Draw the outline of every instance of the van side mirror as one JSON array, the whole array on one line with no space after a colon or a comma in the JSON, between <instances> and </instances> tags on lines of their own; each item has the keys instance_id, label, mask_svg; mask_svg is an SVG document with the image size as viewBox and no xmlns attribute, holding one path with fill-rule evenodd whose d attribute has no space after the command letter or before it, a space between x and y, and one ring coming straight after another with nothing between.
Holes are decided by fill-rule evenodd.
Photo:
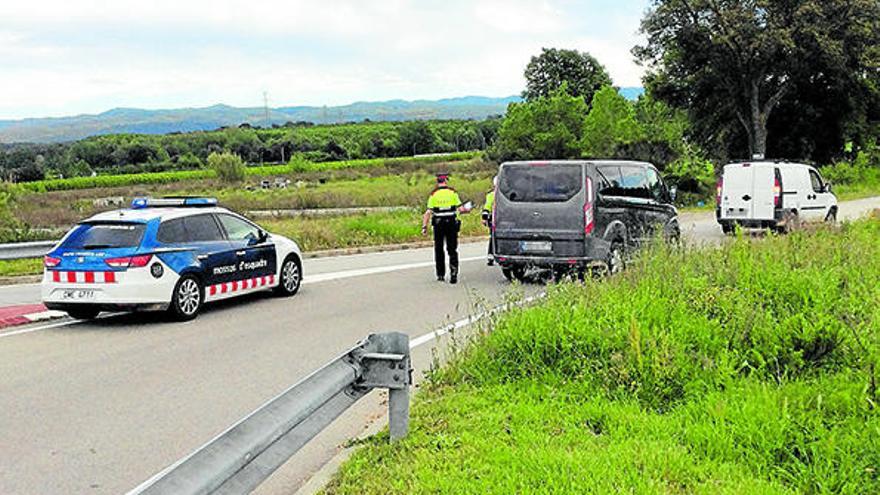
<instances>
[{"instance_id":1,"label":"van side mirror","mask_svg":"<svg viewBox=\"0 0 880 495\"><path fill-rule=\"evenodd\" d=\"M826 193L832 193L832 186L831 182L826 182L823 187L823 192Z\"/></svg>"},{"instance_id":2,"label":"van side mirror","mask_svg":"<svg viewBox=\"0 0 880 495\"><path fill-rule=\"evenodd\" d=\"M668 190L670 202L674 202L676 200L677 196L677 187L675 186L670 186Z\"/></svg>"}]
</instances>

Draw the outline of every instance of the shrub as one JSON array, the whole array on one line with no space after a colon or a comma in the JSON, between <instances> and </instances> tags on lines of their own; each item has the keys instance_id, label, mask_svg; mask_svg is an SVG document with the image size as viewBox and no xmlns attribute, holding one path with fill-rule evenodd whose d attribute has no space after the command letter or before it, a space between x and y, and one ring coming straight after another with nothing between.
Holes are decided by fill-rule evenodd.
<instances>
[{"instance_id":1,"label":"shrub","mask_svg":"<svg viewBox=\"0 0 880 495\"><path fill-rule=\"evenodd\" d=\"M216 173L218 178L224 182L231 183L241 182L246 178L247 172L245 162L237 155L229 152L215 153L208 156L207 163L208 167Z\"/></svg>"}]
</instances>

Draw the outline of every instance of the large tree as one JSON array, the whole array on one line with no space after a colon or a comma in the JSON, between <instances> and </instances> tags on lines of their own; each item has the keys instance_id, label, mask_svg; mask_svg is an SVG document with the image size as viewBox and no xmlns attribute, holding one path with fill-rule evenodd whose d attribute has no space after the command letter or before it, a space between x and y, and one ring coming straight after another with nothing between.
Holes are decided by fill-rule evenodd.
<instances>
[{"instance_id":1,"label":"large tree","mask_svg":"<svg viewBox=\"0 0 880 495\"><path fill-rule=\"evenodd\" d=\"M523 93L523 97L529 100L548 96L565 84L569 95L582 97L586 103L592 102L593 94L603 87L611 85L612 81L605 68L593 57L588 53L565 49L543 48L541 54L533 57L525 69L526 89Z\"/></svg>"},{"instance_id":2,"label":"large tree","mask_svg":"<svg viewBox=\"0 0 880 495\"><path fill-rule=\"evenodd\" d=\"M824 134L824 138L811 137L808 144L801 138L781 135L772 137L787 146L770 146L771 150L791 150L820 155L815 148L839 145L845 131L844 120L858 120L857 114L878 75L878 34L880 30L880 3L876 0L655 0L641 25L648 43L633 50L638 59L649 66L645 84L654 96L690 111L698 135L704 143L721 142L728 145L739 136L744 136L751 154L765 155L768 149L768 128L780 133L793 133L811 119L822 116L823 121L812 120L812 128ZM788 121L776 126L769 123L781 106Z\"/></svg>"},{"instance_id":3,"label":"large tree","mask_svg":"<svg viewBox=\"0 0 880 495\"><path fill-rule=\"evenodd\" d=\"M585 119L588 112L587 105L582 97L568 95L564 84L547 96L520 103L511 103L508 108L506 117L500 127L496 141L490 150L490 156L500 161L538 159L571 159L580 157L581 152L579 143L583 135Z\"/></svg>"}]
</instances>

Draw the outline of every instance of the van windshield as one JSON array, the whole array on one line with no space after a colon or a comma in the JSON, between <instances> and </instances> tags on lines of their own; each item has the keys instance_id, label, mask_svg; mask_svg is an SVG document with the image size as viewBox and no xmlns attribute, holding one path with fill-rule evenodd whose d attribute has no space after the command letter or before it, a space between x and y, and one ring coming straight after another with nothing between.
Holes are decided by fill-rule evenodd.
<instances>
[{"instance_id":1,"label":"van windshield","mask_svg":"<svg viewBox=\"0 0 880 495\"><path fill-rule=\"evenodd\" d=\"M582 190L582 182L581 165L538 165L518 164L504 166L499 179L499 191L509 200L515 202L564 202L569 200Z\"/></svg>"},{"instance_id":2,"label":"van windshield","mask_svg":"<svg viewBox=\"0 0 880 495\"><path fill-rule=\"evenodd\" d=\"M71 249L100 249L134 247L139 246L146 227L145 223L119 222L117 223L88 223L77 226L71 234L66 238L61 247Z\"/></svg>"}]
</instances>

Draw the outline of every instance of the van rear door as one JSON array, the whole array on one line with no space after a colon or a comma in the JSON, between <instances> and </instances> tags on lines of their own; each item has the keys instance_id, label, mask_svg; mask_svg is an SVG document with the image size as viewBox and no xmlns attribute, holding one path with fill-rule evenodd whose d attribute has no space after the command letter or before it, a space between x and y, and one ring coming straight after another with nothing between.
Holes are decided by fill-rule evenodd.
<instances>
[{"instance_id":1,"label":"van rear door","mask_svg":"<svg viewBox=\"0 0 880 495\"><path fill-rule=\"evenodd\" d=\"M551 163L521 163L505 164L500 172L495 214L495 236L498 255L570 257L584 256L584 209L585 199L583 165L578 163Z\"/></svg>"},{"instance_id":2,"label":"van rear door","mask_svg":"<svg viewBox=\"0 0 880 495\"><path fill-rule=\"evenodd\" d=\"M774 167L763 164L731 164L724 167L721 208L721 218L728 220L774 220Z\"/></svg>"}]
</instances>

